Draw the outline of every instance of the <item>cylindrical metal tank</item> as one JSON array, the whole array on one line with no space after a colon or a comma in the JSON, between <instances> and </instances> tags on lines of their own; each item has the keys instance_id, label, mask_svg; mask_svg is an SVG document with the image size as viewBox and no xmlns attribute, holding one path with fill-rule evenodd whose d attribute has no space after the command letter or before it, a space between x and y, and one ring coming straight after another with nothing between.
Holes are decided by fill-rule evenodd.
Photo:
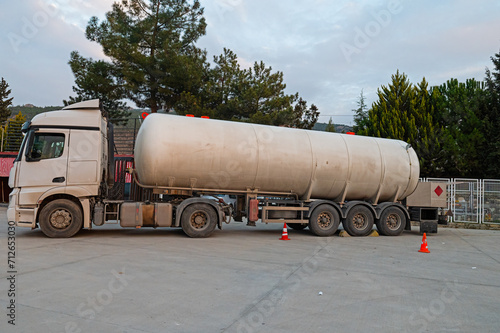
<instances>
[{"instance_id":1,"label":"cylindrical metal tank","mask_svg":"<svg viewBox=\"0 0 500 333\"><path fill-rule=\"evenodd\" d=\"M419 161L413 149L404 141L261 125L169 115L151 114L145 120L138 133L135 148L135 163L139 181L146 185L244 191L248 189L256 189L261 192L294 192L303 200L316 199L328 199L340 202L351 200L366 200L373 203L402 200L415 190L419 176Z\"/></svg>"}]
</instances>

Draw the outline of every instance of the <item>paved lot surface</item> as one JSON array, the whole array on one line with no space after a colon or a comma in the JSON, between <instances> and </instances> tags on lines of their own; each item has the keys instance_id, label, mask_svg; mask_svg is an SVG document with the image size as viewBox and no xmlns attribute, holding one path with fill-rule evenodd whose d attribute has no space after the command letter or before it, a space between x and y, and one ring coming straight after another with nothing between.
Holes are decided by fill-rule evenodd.
<instances>
[{"instance_id":1,"label":"paved lot surface","mask_svg":"<svg viewBox=\"0 0 500 333\"><path fill-rule=\"evenodd\" d=\"M439 233L428 237L430 254L419 253L421 238L416 229L399 237L331 238L316 238L307 231L289 231L290 241L279 241L282 225L259 225L253 228L234 222L207 239L189 239L179 229L133 230L110 226L82 232L72 239L48 239L38 230L16 229L15 280L9 280L6 208L0 208L0 303L1 307L0 332L308 332L498 332L500 325L500 232L489 230L440 229ZM15 287L15 327L8 323L9 291Z\"/></svg>"}]
</instances>

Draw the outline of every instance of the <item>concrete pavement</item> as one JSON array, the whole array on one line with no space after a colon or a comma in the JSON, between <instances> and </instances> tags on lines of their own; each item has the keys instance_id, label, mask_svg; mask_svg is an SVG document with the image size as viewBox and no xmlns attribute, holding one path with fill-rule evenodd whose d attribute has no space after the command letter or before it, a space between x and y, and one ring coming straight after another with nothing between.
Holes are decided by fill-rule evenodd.
<instances>
[{"instance_id":1,"label":"concrete pavement","mask_svg":"<svg viewBox=\"0 0 500 333\"><path fill-rule=\"evenodd\" d=\"M421 238L417 228L398 237L315 237L306 230L298 231L288 229L290 241L280 241L282 225L264 225L259 222L255 228L233 222L204 240L187 238L180 229L123 229L115 225L94 228L69 239L49 239L38 230L15 228L15 274L8 273L8 231L5 210L2 206L0 213L0 303L1 308L0 332L334 332L497 332L500 325L500 231L441 228L438 234L428 235L429 254L419 253ZM9 307L12 275L14 275L15 326L9 324Z\"/></svg>"}]
</instances>

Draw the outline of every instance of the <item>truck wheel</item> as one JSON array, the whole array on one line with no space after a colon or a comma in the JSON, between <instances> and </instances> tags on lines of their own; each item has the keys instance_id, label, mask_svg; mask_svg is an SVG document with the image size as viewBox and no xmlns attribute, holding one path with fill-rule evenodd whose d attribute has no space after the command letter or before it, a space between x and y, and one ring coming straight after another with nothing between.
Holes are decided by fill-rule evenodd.
<instances>
[{"instance_id":1,"label":"truck wheel","mask_svg":"<svg viewBox=\"0 0 500 333\"><path fill-rule=\"evenodd\" d=\"M404 213L398 208L394 207L390 207L385 209L379 219L376 223L377 228L380 234L388 236L396 236L400 235L403 231L406 225L406 217Z\"/></svg>"},{"instance_id":2,"label":"truck wheel","mask_svg":"<svg viewBox=\"0 0 500 333\"><path fill-rule=\"evenodd\" d=\"M329 205L323 204L316 207L312 213L309 218L309 228L314 235L321 236L330 236L334 235L338 228L340 221L339 215L336 209Z\"/></svg>"},{"instance_id":3,"label":"truck wheel","mask_svg":"<svg viewBox=\"0 0 500 333\"><path fill-rule=\"evenodd\" d=\"M185 234L193 238L199 238L208 237L214 230L217 224L217 215L213 207L206 204L192 204L185 209L182 214L181 221L182 228Z\"/></svg>"},{"instance_id":4,"label":"truck wheel","mask_svg":"<svg viewBox=\"0 0 500 333\"><path fill-rule=\"evenodd\" d=\"M297 223L288 223L287 226L289 226L291 229L296 230L302 230L306 228L307 226L307 224Z\"/></svg>"},{"instance_id":5,"label":"truck wheel","mask_svg":"<svg viewBox=\"0 0 500 333\"><path fill-rule=\"evenodd\" d=\"M374 217L370 209L366 207L361 205L357 205L352 208L349 212L346 218L343 222L343 226L349 235L354 236L367 236L372 230L374 223Z\"/></svg>"},{"instance_id":6,"label":"truck wheel","mask_svg":"<svg viewBox=\"0 0 500 333\"><path fill-rule=\"evenodd\" d=\"M67 199L58 199L49 203L43 207L39 217L39 224L42 231L46 236L53 238L66 238L74 236L82 227L83 221L81 208L79 207L77 203Z\"/></svg>"}]
</instances>

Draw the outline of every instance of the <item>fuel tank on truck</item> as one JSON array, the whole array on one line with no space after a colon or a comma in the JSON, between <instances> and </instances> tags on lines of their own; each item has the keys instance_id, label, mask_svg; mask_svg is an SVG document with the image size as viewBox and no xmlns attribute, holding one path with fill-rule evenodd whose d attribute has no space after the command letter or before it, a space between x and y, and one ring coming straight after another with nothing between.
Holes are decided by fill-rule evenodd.
<instances>
[{"instance_id":1,"label":"fuel tank on truck","mask_svg":"<svg viewBox=\"0 0 500 333\"><path fill-rule=\"evenodd\" d=\"M413 148L403 141L361 136L244 123L160 114L151 114L145 120L138 133L134 151L137 174L140 182L145 185L171 187L244 191L251 189L261 192L295 192L301 200L318 199L328 199L340 202L351 200L365 200L373 203L403 200L415 190L419 176L419 160Z\"/></svg>"}]
</instances>

